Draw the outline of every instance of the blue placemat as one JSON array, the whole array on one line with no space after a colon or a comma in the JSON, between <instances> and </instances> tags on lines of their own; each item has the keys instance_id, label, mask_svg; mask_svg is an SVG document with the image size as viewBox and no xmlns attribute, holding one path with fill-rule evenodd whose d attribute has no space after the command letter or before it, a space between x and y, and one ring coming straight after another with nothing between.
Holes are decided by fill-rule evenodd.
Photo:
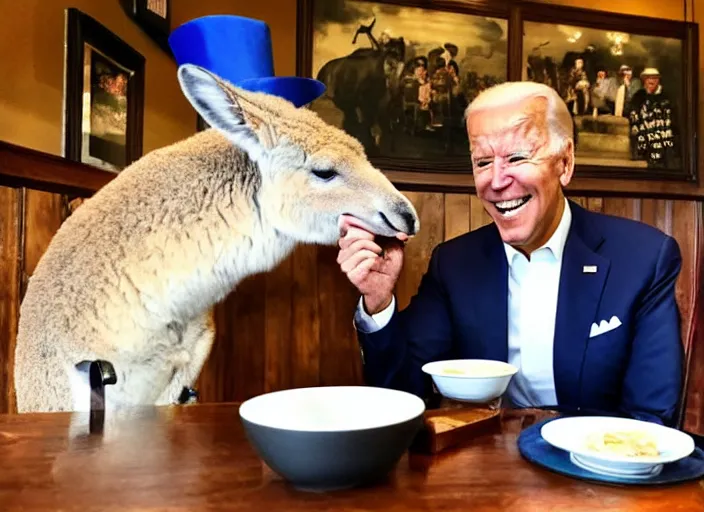
<instances>
[{"instance_id":1,"label":"blue placemat","mask_svg":"<svg viewBox=\"0 0 704 512\"><path fill-rule=\"evenodd\" d=\"M690 456L675 462L666 464L659 475L645 480L634 480L598 474L581 468L571 462L568 452L554 447L545 441L540 434L540 430L543 425L558 418L550 418L526 428L518 437L518 447L521 455L530 462L557 473L579 479L584 480L614 485L641 486L654 486L671 484L700 479L704 476L704 451L697 446Z\"/></svg>"}]
</instances>

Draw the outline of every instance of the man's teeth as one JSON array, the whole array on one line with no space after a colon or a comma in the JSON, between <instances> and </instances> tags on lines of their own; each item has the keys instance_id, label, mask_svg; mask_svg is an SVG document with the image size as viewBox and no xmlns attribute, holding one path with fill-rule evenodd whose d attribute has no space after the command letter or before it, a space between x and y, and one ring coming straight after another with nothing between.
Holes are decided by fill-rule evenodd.
<instances>
[{"instance_id":1,"label":"man's teeth","mask_svg":"<svg viewBox=\"0 0 704 512\"><path fill-rule=\"evenodd\" d=\"M528 202L531 197L530 195L522 198L514 199L512 200L502 201L495 203L496 208L500 213L505 215L510 214L515 212Z\"/></svg>"},{"instance_id":2,"label":"man's teeth","mask_svg":"<svg viewBox=\"0 0 704 512\"><path fill-rule=\"evenodd\" d=\"M496 204L499 208L504 209L509 209L520 206L522 203L526 201L526 198L519 198L517 199L512 200L497 202Z\"/></svg>"}]
</instances>

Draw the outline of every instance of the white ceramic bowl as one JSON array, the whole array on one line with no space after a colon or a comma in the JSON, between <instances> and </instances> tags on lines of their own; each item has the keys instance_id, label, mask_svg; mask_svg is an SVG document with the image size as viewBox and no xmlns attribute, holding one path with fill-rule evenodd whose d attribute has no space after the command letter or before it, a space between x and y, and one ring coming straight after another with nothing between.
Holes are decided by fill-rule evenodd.
<instances>
[{"instance_id":1,"label":"white ceramic bowl","mask_svg":"<svg viewBox=\"0 0 704 512\"><path fill-rule=\"evenodd\" d=\"M423 366L422 370L431 376L436 387L443 396L455 400L474 403L488 403L504 394L512 378L519 371L515 366L501 361L476 359L460 359L458 360L447 360L428 363Z\"/></svg>"},{"instance_id":2,"label":"white ceramic bowl","mask_svg":"<svg viewBox=\"0 0 704 512\"><path fill-rule=\"evenodd\" d=\"M570 459L576 465L586 470L605 475L631 479L645 479L659 474L665 464L679 460L690 455L696 449L693 439L686 433L654 423L625 418L593 416L560 418L546 423L541 429L541 434L545 441L554 446L570 453ZM656 456L633 456L597 451L591 448L588 441L590 435L602 435L608 432L628 432L631 431L645 432L653 438L660 454Z\"/></svg>"},{"instance_id":3,"label":"white ceramic bowl","mask_svg":"<svg viewBox=\"0 0 704 512\"><path fill-rule=\"evenodd\" d=\"M261 395L244 402L239 411L246 434L256 452L270 468L299 489L321 491L349 488L384 477L396 464L422 427L425 403L413 394L389 389L361 386L329 386L290 389Z\"/></svg>"}]
</instances>

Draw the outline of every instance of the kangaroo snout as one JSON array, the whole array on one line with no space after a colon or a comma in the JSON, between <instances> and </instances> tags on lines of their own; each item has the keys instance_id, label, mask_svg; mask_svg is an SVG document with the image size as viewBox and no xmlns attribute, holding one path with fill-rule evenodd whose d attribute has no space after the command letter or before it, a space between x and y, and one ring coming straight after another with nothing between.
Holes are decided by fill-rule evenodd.
<instances>
[{"instance_id":1,"label":"kangaroo snout","mask_svg":"<svg viewBox=\"0 0 704 512\"><path fill-rule=\"evenodd\" d=\"M395 232L403 233L409 236L413 236L418 232L419 226L419 220L415 211L410 203L401 202L395 204L387 214L383 211L379 211L379 215L384 222Z\"/></svg>"},{"instance_id":2,"label":"kangaroo snout","mask_svg":"<svg viewBox=\"0 0 704 512\"><path fill-rule=\"evenodd\" d=\"M412 236L416 235L420 227L420 222L416 211L411 201L399 192L396 192L391 200L387 199L380 207L378 211L378 216L386 227L391 229L392 233L402 233L408 236Z\"/></svg>"},{"instance_id":3,"label":"kangaroo snout","mask_svg":"<svg viewBox=\"0 0 704 512\"><path fill-rule=\"evenodd\" d=\"M404 219L405 223L405 231L409 236L413 236L418 233L420 222L415 209L409 209L407 205L403 204L398 208L398 212L400 216Z\"/></svg>"}]
</instances>

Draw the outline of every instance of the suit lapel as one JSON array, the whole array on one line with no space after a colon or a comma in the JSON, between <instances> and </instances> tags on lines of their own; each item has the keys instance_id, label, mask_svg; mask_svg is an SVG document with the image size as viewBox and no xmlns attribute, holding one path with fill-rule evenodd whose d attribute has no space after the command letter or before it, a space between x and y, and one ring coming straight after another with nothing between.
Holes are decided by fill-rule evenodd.
<instances>
[{"instance_id":1,"label":"suit lapel","mask_svg":"<svg viewBox=\"0 0 704 512\"><path fill-rule=\"evenodd\" d=\"M482 260L475 265L472 280L466 287L467 302L478 304L476 317L478 325L482 325L482 333L481 340L477 340L482 346L481 357L508 362L508 264L502 241L496 227L492 225L492 232L481 255ZM477 303L477 296L482 298Z\"/></svg>"},{"instance_id":2,"label":"suit lapel","mask_svg":"<svg viewBox=\"0 0 704 512\"><path fill-rule=\"evenodd\" d=\"M589 213L571 201L572 224L563 255L554 338L553 359L554 377L558 404L580 406L582 366L591 326L596 319L596 313L599 305L610 264L609 260L595 252L604 238L591 230L586 221Z\"/></svg>"}]
</instances>

